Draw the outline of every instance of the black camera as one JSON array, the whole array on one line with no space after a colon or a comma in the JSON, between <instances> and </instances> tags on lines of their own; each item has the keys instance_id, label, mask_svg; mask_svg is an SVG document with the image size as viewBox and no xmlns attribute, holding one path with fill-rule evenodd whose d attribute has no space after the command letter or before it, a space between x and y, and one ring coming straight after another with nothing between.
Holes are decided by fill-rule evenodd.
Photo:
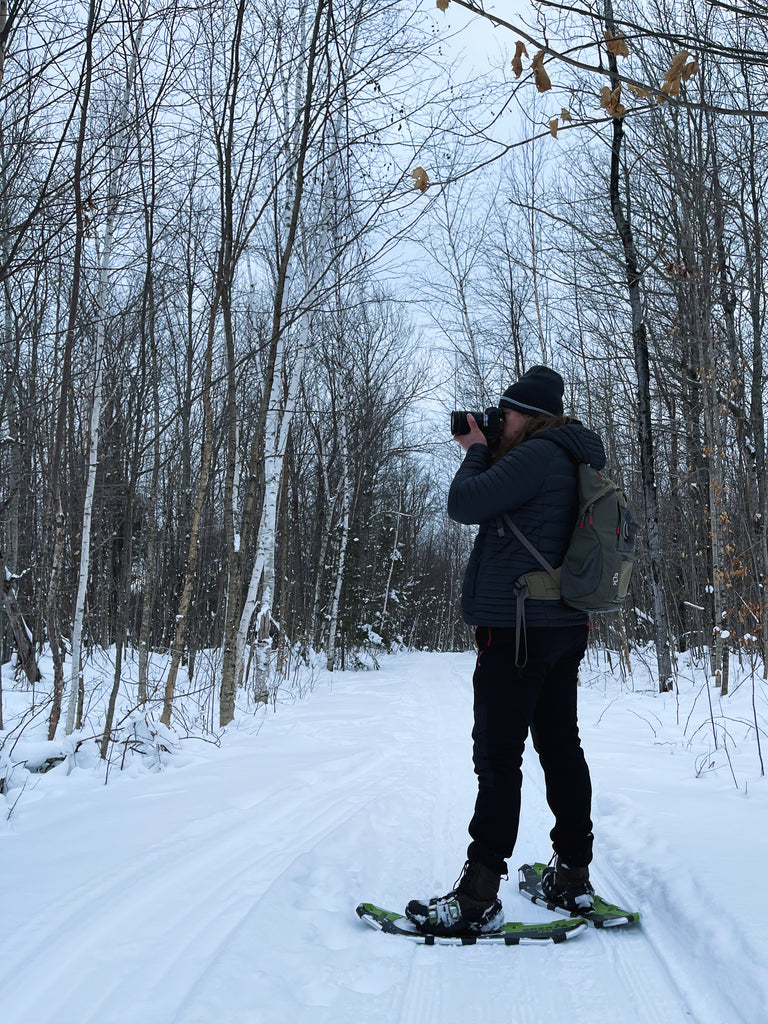
<instances>
[{"instance_id":1,"label":"black camera","mask_svg":"<svg viewBox=\"0 0 768 1024\"><path fill-rule=\"evenodd\" d=\"M470 427L467 419L468 415L472 415L476 421L481 431L489 442L495 442L499 440L502 428L502 415L500 409L496 407L485 409L485 412L461 410L451 412L451 434L455 436L470 433Z\"/></svg>"}]
</instances>

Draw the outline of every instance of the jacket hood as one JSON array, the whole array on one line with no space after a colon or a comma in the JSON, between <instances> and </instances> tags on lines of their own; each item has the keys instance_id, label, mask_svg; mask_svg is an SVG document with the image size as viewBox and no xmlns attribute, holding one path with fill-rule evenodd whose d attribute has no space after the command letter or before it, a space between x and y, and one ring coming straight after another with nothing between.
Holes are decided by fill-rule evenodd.
<instances>
[{"instance_id":1,"label":"jacket hood","mask_svg":"<svg viewBox=\"0 0 768 1024\"><path fill-rule=\"evenodd\" d=\"M606 455L602 441L598 435L578 421L574 421L563 426L543 431L535 436L532 440L546 439L555 442L577 460L588 464L597 470L601 470L606 464Z\"/></svg>"}]
</instances>

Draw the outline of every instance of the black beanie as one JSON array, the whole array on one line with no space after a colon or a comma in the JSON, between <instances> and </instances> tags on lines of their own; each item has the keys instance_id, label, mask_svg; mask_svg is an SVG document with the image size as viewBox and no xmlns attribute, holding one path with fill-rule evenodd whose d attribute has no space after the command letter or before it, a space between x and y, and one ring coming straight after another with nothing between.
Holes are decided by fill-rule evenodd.
<instances>
[{"instance_id":1,"label":"black beanie","mask_svg":"<svg viewBox=\"0 0 768 1024\"><path fill-rule=\"evenodd\" d=\"M534 414L563 415L563 403L564 383L562 377L555 371L545 366L534 366L506 390L500 400L500 405L515 408L528 415Z\"/></svg>"}]
</instances>

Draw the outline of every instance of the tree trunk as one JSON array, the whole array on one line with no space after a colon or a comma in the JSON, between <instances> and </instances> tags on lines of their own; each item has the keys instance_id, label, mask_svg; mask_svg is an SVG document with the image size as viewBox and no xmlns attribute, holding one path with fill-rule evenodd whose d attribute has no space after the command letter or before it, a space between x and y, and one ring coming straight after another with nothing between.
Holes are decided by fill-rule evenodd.
<instances>
[{"instance_id":1,"label":"tree trunk","mask_svg":"<svg viewBox=\"0 0 768 1024\"><path fill-rule=\"evenodd\" d=\"M64 677L59 616L60 592L64 565L66 514L63 502L61 483L61 465L64 454L66 421L69 397L72 386L72 357L75 341L75 331L80 299L82 253L85 234L85 217L82 192L82 165L93 69L93 41L95 30L95 1L91 0L86 31L86 50L80 84L82 95L78 138L76 146L72 182L76 229L73 256L73 268L59 390L54 442L50 466L50 483L52 498L54 544L52 566L46 605L46 619L49 643L54 671L53 699L49 724L48 739L53 740L60 719L64 692Z\"/></svg>"},{"instance_id":2,"label":"tree trunk","mask_svg":"<svg viewBox=\"0 0 768 1024\"><path fill-rule=\"evenodd\" d=\"M266 681L269 667L269 630L272 617L275 585L274 559L281 478L290 423L298 393L310 331L309 325L302 322L296 327L303 336L292 372L284 411L279 413L278 400L283 385L279 377L274 378L270 406L264 437L264 493L256 545L255 560L237 631L231 689L222 687L221 708L221 725L227 724L234 714L234 701L236 690L243 676L244 656L248 633L255 613L260 588L261 598L257 622L257 653L254 692L257 699L262 699L267 691Z\"/></svg>"},{"instance_id":3,"label":"tree trunk","mask_svg":"<svg viewBox=\"0 0 768 1024\"><path fill-rule=\"evenodd\" d=\"M4 578L2 584L4 608L13 632L18 652L18 661L29 682L33 684L41 680L41 675L34 654L33 640L18 603L14 589L12 575L4 567ZM0 555L0 565L4 565L1 553Z\"/></svg>"},{"instance_id":4,"label":"tree trunk","mask_svg":"<svg viewBox=\"0 0 768 1024\"><path fill-rule=\"evenodd\" d=\"M352 499L349 468L350 464L346 418L342 412L338 421L341 437L341 453L343 478L342 489L342 523L336 581L331 606L326 667L329 672L335 671L335 650L341 594L343 583L345 563L350 531L350 514Z\"/></svg>"},{"instance_id":5,"label":"tree trunk","mask_svg":"<svg viewBox=\"0 0 768 1024\"><path fill-rule=\"evenodd\" d=\"M380 615L380 624L383 631L388 612L388 606L395 563L400 559L398 545L400 525L400 521L402 513L399 509L395 514L394 538L392 544L392 549L390 554L382 608Z\"/></svg>"},{"instance_id":6,"label":"tree trunk","mask_svg":"<svg viewBox=\"0 0 768 1024\"><path fill-rule=\"evenodd\" d=\"M288 428L288 410L297 396L304 356L303 347L297 356L298 376L294 370L290 389L294 394L288 401L281 426L276 420L281 390L281 359L285 352L286 328L283 320L289 273L298 231L304 195L306 161L309 151L313 116L313 102L322 16L328 0L317 0L307 58L307 68L297 122L298 136L293 146L288 146L294 168L292 197L288 205L285 240L277 268L262 406L249 461L249 475L245 488L239 545L243 552L250 549L253 532L257 530L256 557L245 602L240 597L240 569L229 579L227 605L228 609L220 694L220 724L225 726L234 717L235 695L243 676L244 654L248 630L254 613L259 584L270 559L263 547L268 536L274 538L277 496ZM268 631L273 589L265 578L264 587L270 599L266 605L263 599L258 628L260 635ZM265 493L261 503L262 519L256 519L259 508L256 483L261 465L265 475ZM258 661L261 676L264 670L263 658ZM275 445L271 453L264 451L271 443ZM298 323L298 330L303 332L303 323ZM269 421L273 424L270 439Z\"/></svg>"},{"instance_id":7,"label":"tree trunk","mask_svg":"<svg viewBox=\"0 0 768 1024\"><path fill-rule=\"evenodd\" d=\"M649 358L646 328L643 317L639 267L632 228L621 201L621 151L623 136L623 123L621 118L613 118L610 178L610 200L614 221L624 250L625 271L632 317L632 334L635 368L637 377L639 422L638 429L645 516L645 536L650 572L654 619L654 633L659 679L659 691L664 692L673 688L673 677L668 622L662 586L658 499L655 480ZM612 90L620 85L615 53L608 52ZM616 30L611 0L605 0L606 28L615 34Z\"/></svg>"},{"instance_id":8,"label":"tree trunk","mask_svg":"<svg viewBox=\"0 0 768 1024\"><path fill-rule=\"evenodd\" d=\"M139 22L134 43L134 50L124 85L118 113L114 139L110 147L110 173L103 245L100 259L96 299L96 332L95 377L89 436L89 466L80 538L81 542L78 589L76 601L72 643L72 661L70 675L70 693L66 723L66 734L71 734L75 727L78 688L75 684L81 677L82 639L85 616L90 559L91 531L98 459L106 328L109 299L109 282L113 240L119 200L118 176L126 157L128 116L147 0L139 13Z\"/></svg>"},{"instance_id":9,"label":"tree trunk","mask_svg":"<svg viewBox=\"0 0 768 1024\"><path fill-rule=\"evenodd\" d=\"M216 288L209 315L202 397L204 412L204 428L201 455L201 466L196 499L189 527L189 540L184 584L179 602L170 665L165 685L163 709L160 720L166 727L170 725L177 676L183 653L186 624L196 580L200 528L204 504L207 492L213 454L214 436L213 428L212 385L213 352L216 334L216 326L220 296L220 273L217 273Z\"/></svg>"},{"instance_id":10,"label":"tree trunk","mask_svg":"<svg viewBox=\"0 0 768 1024\"><path fill-rule=\"evenodd\" d=\"M99 421L101 416L104 345L103 318L106 314L106 303L101 299L96 305L99 310L97 327L96 374L90 422L89 441L89 466L80 537L80 555L79 578L72 637L72 654L70 670L70 689L65 730L67 736L74 731L78 696L78 683L81 674L82 648L82 635L85 616L90 558L91 529L96 478L98 467ZM106 287L107 268L102 264L99 291ZM111 227L104 248L111 239Z\"/></svg>"},{"instance_id":11,"label":"tree trunk","mask_svg":"<svg viewBox=\"0 0 768 1024\"><path fill-rule=\"evenodd\" d=\"M763 223L762 200L764 181L758 158L760 143L755 122L751 118L746 121L748 136L746 159L740 163L746 171L747 207L751 214L742 213L743 232L747 245L747 264L749 288L749 314L751 322L752 347L751 356L752 371L749 401L749 422L754 451L754 482L756 507L755 526L757 534L755 561L756 588L764 678L768 678L768 460L766 456L765 411L763 403L764 364L763 349L763 326L765 311L765 257L763 247ZM744 88L751 105L751 68L746 68L743 73Z\"/></svg>"},{"instance_id":12,"label":"tree trunk","mask_svg":"<svg viewBox=\"0 0 768 1024\"><path fill-rule=\"evenodd\" d=\"M140 704L146 703L148 696L148 667L151 626L155 603L156 579L156 555L158 536L157 505L158 501L158 485L160 469L160 383L155 333L154 306L154 287L151 266L151 244L149 244L147 270L143 301L141 334L145 334L149 349L150 373L152 392L152 466L150 486L147 502L148 519L145 529L147 541L147 555L142 590L141 620L139 625L137 699Z\"/></svg>"}]
</instances>

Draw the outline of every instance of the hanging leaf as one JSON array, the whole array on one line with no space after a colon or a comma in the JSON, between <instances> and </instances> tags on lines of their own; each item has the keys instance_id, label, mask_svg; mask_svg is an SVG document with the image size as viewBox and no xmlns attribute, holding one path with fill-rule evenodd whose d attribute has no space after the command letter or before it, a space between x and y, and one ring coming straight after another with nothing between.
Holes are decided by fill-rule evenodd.
<instances>
[{"instance_id":1,"label":"hanging leaf","mask_svg":"<svg viewBox=\"0 0 768 1024\"><path fill-rule=\"evenodd\" d=\"M449 5L450 0L436 0L436 4L437 8L444 12L446 11Z\"/></svg>"},{"instance_id":2,"label":"hanging leaf","mask_svg":"<svg viewBox=\"0 0 768 1024\"><path fill-rule=\"evenodd\" d=\"M628 57L629 53L625 38L619 33L615 34L608 30L604 32L607 48L613 55Z\"/></svg>"},{"instance_id":3,"label":"hanging leaf","mask_svg":"<svg viewBox=\"0 0 768 1024\"><path fill-rule=\"evenodd\" d=\"M427 173L423 167L418 166L410 172L414 180L413 188L420 190L422 194L427 190L429 183L429 179Z\"/></svg>"},{"instance_id":4,"label":"hanging leaf","mask_svg":"<svg viewBox=\"0 0 768 1024\"><path fill-rule=\"evenodd\" d=\"M560 118L563 123L572 122L572 118L571 114L569 110L565 108L561 108Z\"/></svg>"},{"instance_id":5,"label":"hanging leaf","mask_svg":"<svg viewBox=\"0 0 768 1024\"><path fill-rule=\"evenodd\" d=\"M528 57L527 51L523 42L519 40L516 43L515 55L512 60L512 68L516 78L520 77L523 71L522 56Z\"/></svg>"},{"instance_id":6,"label":"hanging leaf","mask_svg":"<svg viewBox=\"0 0 768 1024\"><path fill-rule=\"evenodd\" d=\"M613 117L618 118L623 117L626 112L626 108L620 103L621 89L621 83L612 92L609 86L604 86L601 91L601 96L600 107Z\"/></svg>"},{"instance_id":7,"label":"hanging leaf","mask_svg":"<svg viewBox=\"0 0 768 1024\"><path fill-rule=\"evenodd\" d=\"M687 61L689 56L689 52L682 49L674 58L670 67L665 76L664 81L668 82L680 77Z\"/></svg>"},{"instance_id":8,"label":"hanging leaf","mask_svg":"<svg viewBox=\"0 0 768 1024\"><path fill-rule=\"evenodd\" d=\"M551 81L543 65L544 55L544 50L539 50L532 59L531 68L534 74L534 79L537 89L540 93L548 91L552 88Z\"/></svg>"},{"instance_id":9,"label":"hanging leaf","mask_svg":"<svg viewBox=\"0 0 768 1024\"><path fill-rule=\"evenodd\" d=\"M693 60L686 65L681 73L682 80L687 82L691 77L699 71L699 63L695 60Z\"/></svg>"},{"instance_id":10,"label":"hanging leaf","mask_svg":"<svg viewBox=\"0 0 768 1024\"><path fill-rule=\"evenodd\" d=\"M664 82L661 87L661 92L665 95L675 97L679 94L681 82L681 78L678 76L668 81Z\"/></svg>"},{"instance_id":11,"label":"hanging leaf","mask_svg":"<svg viewBox=\"0 0 768 1024\"><path fill-rule=\"evenodd\" d=\"M549 125L550 132L553 138L557 138L558 124L558 118L553 118L555 119L550 120Z\"/></svg>"},{"instance_id":12,"label":"hanging leaf","mask_svg":"<svg viewBox=\"0 0 768 1024\"><path fill-rule=\"evenodd\" d=\"M681 81L686 81L698 71L698 64L695 60L688 62L689 52L682 49L674 58L664 78L658 98L659 102L663 102L666 96L676 97L679 93Z\"/></svg>"},{"instance_id":13,"label":"hanging leaf","mask_svg":"<svg viewBox=\"0 0 768 1024\"><path fill-rule=\"evenodd\" d=\"M629 85L628 88L631 93L639 98L644 99L652 99L652 94L647 90L639 86Z\"/></svg>"}]
</instances>

